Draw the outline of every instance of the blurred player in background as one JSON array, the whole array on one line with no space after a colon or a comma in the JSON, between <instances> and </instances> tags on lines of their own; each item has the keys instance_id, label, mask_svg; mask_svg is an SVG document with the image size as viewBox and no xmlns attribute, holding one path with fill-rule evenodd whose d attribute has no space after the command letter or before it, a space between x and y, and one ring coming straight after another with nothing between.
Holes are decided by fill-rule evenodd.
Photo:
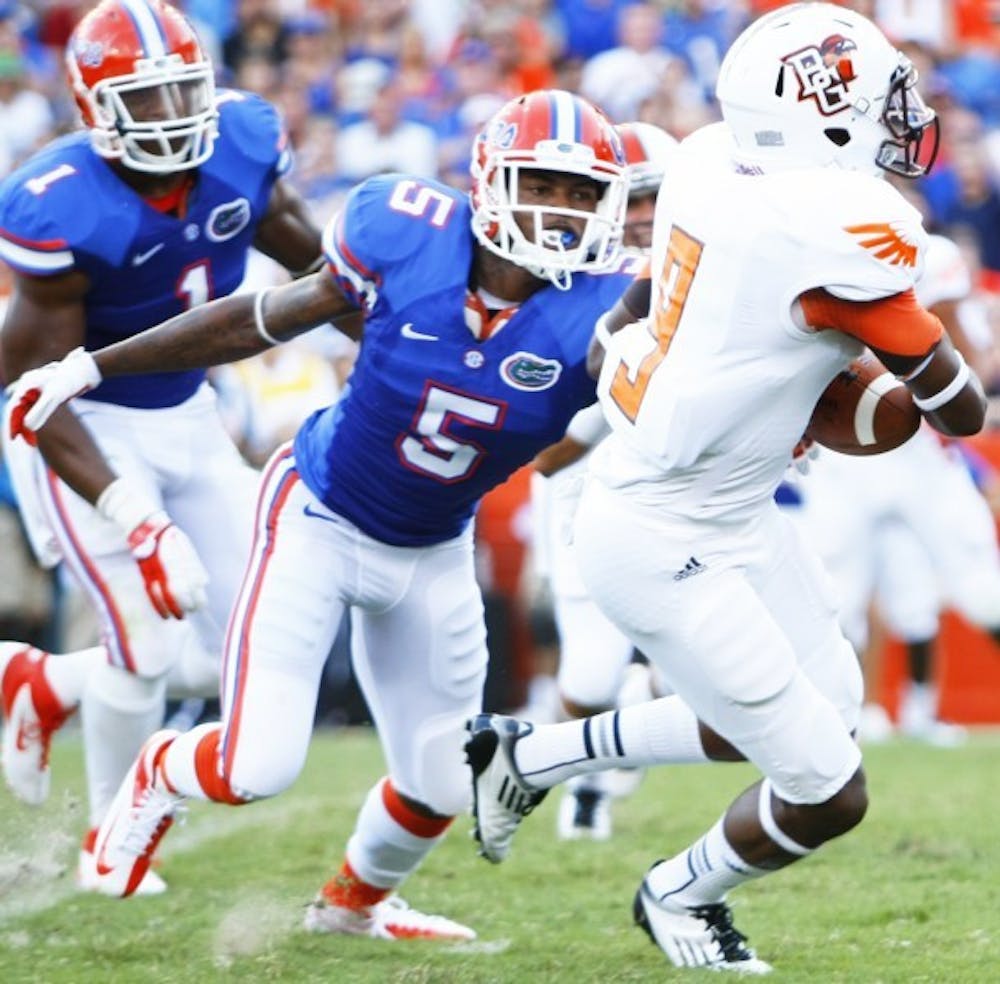
<instances>
[{"instance_id":1,"label":"blurred player in background","mask_svg":"<svg viewBox=\"0 0 1000 984\"><path fill-rule=\"evenodd\" d=\"M94 350L237 288L251 243L294 272L312 267L321 255L320 236L282 176L290 164L285 135L273 107L250 93L214 90L213 71L191 27L175 9L157 0L104 0L82 20L68 45L65 64L85 127L43 149L0 185L0 255L14 270L15 282L2 333L3 362L9 379L81 346ZM248 556L256 476L243 463L220 423L212 391L200 370L157 370L143 377L107 382L52 418L37 434L37 451L12 441L7 449L22 510L41 560L50 566L62 558L87 592L101 621L103 645L54 657L14 642L0 645L4 719L3 764L7 783L20 799L37 805L49 791L48 751L52 734L81 703L91 826L81 851L78 882L85 889L100 888L92 848L95 830L143 742L161 725L167 688L177 695L216 693L224 625ZM150 872L139 891L163 891L162 879Z\"/></svg>"},{"instance_id":2,"label":"blurred player in background","mask_svg":"<svg viewBox=\"0 0 1000 984\"><path fill-rule=\"evenodd\" d=\"M97 843L106 880L127 896L139 881L184 795L234 804L277 794L296 779L307 753L321 668L344 614L350 609L354 667L383 744L389 774L372 789L362 807L342 865L306 912L307 929L391 938L470 939L475 931L453 920L409 910L394 893L468 806L469 791L462 751L464 720L480 708L487 658L482 602L473 564L472 515L481 496L562 435L575 411L593 402L596 388L585 362L594 322L633 279L618 269L627 198L624 156L617 133L600 111L567 91L543 90L512 100L486 126L473 145L471 197L434 181L396 174L375 177L358 186L323 235L327 268L295 283L217 302L97 354L78 353L23 378L14 389L20 414L37 398L28 428L66 399L108 378L164 366L179 369L242 358L336 317L365 312L359 357L342 399L306 420L292 445L277 451L263 473L251 560L230 623L223 675L223 722L180 734L163 730L148 740L100 830Z\"/></svg>"},{"instance_id":3,"label":"blurred player in background","mask_svg":"<svg viewBox=\"0 0 1000 984\"><path fill-rule=\"evenodd\" d=\"M970 465L970 454L959 442L943 440L925 424L903 447L873 457L856 457L823 450L804 481L801 514L804 532L819 552L837 588L841 624L860 655L867 649L869 608L874 597L888 629L907 645L908 673L901 700L898 723L901 733L945 747L962 742L965 731L938 719L933 660L941 607L949 605L1000 642L1000 557L992 512L976 485ZM959 313L972 288L969 271L957 244L941 235L929 235L924 272L916 284L917 299L938 317L970 363L983 362L991 341L968 312L963 322ZM869 708L862 725L862 737L880 735L879 715ZM875 668L865 668L870 680Z\"/></svg>"},{"instance_id":4,"label":"blurred player in background","mask_svg":"<svg viewBox=\"0 0 1000 984\"><path fill-rule=\"evenodd\" d=\"M764 776L736 798L716 824L687 849L650 867L634 898L635 919L673 964L763 974L770 970L734 926L728 891L801 859L859 823L868 807L864 772L853 734L862 700L857 657L839 626L820 563L774 504L774 493L822 391L868 345L909 387L928 420L945 434L973 434L985 419L983 391L944 333L940 321L919 305L912 290L926 240L919 215L880 175L886 170L917 178L933 164L938 120L917 94L914 68L868 19L838 6L809 3L783 8L758 20L735 41L722 65L717 90L724 122L700 130L681 145L658 198L652 260L652 297L644 305L639 281L597 330L607 350L597 390L613 432L596 450L576 521L575 543L583 581L607 615L658 668L677 695L576 721L537 727L491 714L470 721L469 755L481 852L502 861L521 817L558 781L611 766L748 758Z\"/></svg>"},{"instance_id":5,"label":"blurred player in background","mask_svg":"<svg viewBox=\"0 0 1000 984\"><path fill-rule=\"evenodd\" d=\"M557 683L561 707L559 717L580 718L613 707L622 697L629 702L653 697L649 668L641 663L630 664L634 647L624 634L605 616L589 596L581 581L572 547L572 525L587 468L587 452L609 432L598 403L575 415L564 438L534 458L537 477L532 484L533 507L538 510L537 539L547 566L560 649ZM628 167L629 199L623 244L626 251L645 261L650 253L656 197L677 141L653 124L637 122L618 125ZM631 790L642 774L637 770L616 770L578 777L568 783L557 814L557 835L561 840L580 839L606 840L612 833L610 802L613 795ZM627 678L629 688L621 694Z\"/></svg>"}]
</instances>

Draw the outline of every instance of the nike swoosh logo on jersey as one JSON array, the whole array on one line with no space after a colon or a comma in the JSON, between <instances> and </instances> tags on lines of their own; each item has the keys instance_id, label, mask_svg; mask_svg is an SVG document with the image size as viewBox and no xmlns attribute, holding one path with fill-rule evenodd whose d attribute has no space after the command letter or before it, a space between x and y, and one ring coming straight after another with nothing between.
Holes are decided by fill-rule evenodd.
<instances>
[{"instance_id":1,"label":"nike swoosh logo on jersey","mask_svg":"<svg viewBox=\"0 0 1000 984\"><path fill-rule=\"evenodd\" d=\"M427 341L435 341L440 340L438 336L418 331L414 328L412 323L408 322L401 327L401 336L408 339Z\"/></svg>"},{"instance_id":2,"label":"nike swoosh logo on jersey","mask_svg":"<svg viewBox=\"0 0 1000 984\"><path fill-rule=\"evenodd\" d=\"M136 267L144 264L156 254L164 248L165 243L159 243L144 252L135 254L132 259L132 265Z\"/></svg>"}]
</instances>

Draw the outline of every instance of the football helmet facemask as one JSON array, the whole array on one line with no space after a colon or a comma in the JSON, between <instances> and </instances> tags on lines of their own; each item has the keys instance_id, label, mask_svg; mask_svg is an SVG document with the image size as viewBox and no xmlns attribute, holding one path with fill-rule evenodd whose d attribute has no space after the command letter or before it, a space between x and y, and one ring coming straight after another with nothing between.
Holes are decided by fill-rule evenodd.
<instances>
[{"instance_id":1,"label":"football helmet facemask","mask_svg":"<svg viewBox=\"0 0 1000 984\"><path fill-rule=\"evenodd\" d=\"M894 47L871 21L852 10L826 3L802 3L778 9L754 22L731 46L721 66L716 90L724 118L738 147L738 163L750 169L773 170L787 167L832 166L878 174L885 170L911 179L927 173L933 165L939 142L938 118L916 91L917 73L908 58Z\"/></svg>"},{"instance_id":2,"label":"football helmet facemask","mask_svg":"<svg viewBox=\"0 0 1000 984\"><path fill-rule=\"evenodd\" d=\"M213 72L192 27L177 10L160 0L102 0L77 26L67 46L66 63L71 89L97 154L118 161L132 170L153 174L167 174L200 166L211 156L217 127Z\"/></svg>"},{"instance_id":3,"label":"football helmet facemask","mask_svg":"<svg viewBox=\"0 0 1000 984\"><path fill-rule=\"evenodd\" d=\"M565 290L571 286L573 272L604 270L614 263L622 237L627 199L624 153L618 134L604 114L581 97L562 90L537 90L510 101L489 120L474 142L471 167L472 229L479 243L492 252ZM601 190L594 212L572 208L530 204L519 201L520 176L523 171L546 171L580 175L597 183ZM568 236L560 220L570 217L585 222L581 236ZM525 235L515 218L527 215L533 235Z\"/></svg>"}]
</instances>

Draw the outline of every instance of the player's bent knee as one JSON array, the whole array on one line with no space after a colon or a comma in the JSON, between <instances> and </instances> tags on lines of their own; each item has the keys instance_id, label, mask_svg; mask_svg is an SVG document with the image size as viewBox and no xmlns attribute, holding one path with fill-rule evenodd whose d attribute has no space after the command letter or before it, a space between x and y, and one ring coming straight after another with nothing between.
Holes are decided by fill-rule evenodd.
<instances>
[{"instance_id":1,"label":"player's bent knee","mask_svg":"<svg viewBox=\"0 0 1000 984\"><path fill-rule=\"evenodd\" d=\"M771 701L769 706L756 709L764 714L757 736L738 744L744 752L769 778L776 794L788 803L816 806L828 802L849 784L861 763L860 752L837 707L799 672L785 690Z\"/></svg>"},{"instance_id":2,"label":"player's bent knee","mask_svg":"<svg viewBox=\"0 0 1000 984\"><path fill-rule=\"evenodd\" d=\"M860 766L848 781L824 806L824 820L829 838L840 836L858 825L866 814L869 802L864 771Z\"/></svg>"},{"instance_id":3,"label":"player's bent knee","mask_svg":"<svg viewBox=\"0 0 1000 984\"><path fill-rule=\"evenodd\" d=\"M166 679L162 676L151 677L139 675L119 667L108 664L102 664L93 671L87 685L104 703L123 711L134 712L161 703L165 700L166 688Z\"/></svg>"}]
</instances>

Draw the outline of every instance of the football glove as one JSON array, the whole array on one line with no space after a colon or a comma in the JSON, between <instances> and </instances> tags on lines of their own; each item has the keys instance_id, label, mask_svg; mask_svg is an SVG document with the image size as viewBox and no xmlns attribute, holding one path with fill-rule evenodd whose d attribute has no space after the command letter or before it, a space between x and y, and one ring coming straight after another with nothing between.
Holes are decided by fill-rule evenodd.
<instances>
[{"instance_id":1,"label":"football glove","mask_svg":"<svg viewBox=\"0 0 1000 984\"><path fill-rule=\"evenodd\" d=\"M125 533L128 546L138 565L148 597L160 617L182 619L186 613L203 607L207 600L206 591L208 576L191 541L150 496L124 478L118 478L106 487L96 502L96 506L101 515L117 524Z\"/></svg>"},{"instance_id":2,"label":"football glove","mask_svg":"<svg viewBox=\"0 0 1000 984\"><path fill-rule=\"evenodd\" d=\"M96 387L103 379L91 354L82 348L76 348L62 359L28 371L7 388L7 394L13 405L9 416L10 435L12 439L20 435L31 444L35 444L35 432L43 426L57 409L70 400Z\"/></svg>"}]
</instances>

